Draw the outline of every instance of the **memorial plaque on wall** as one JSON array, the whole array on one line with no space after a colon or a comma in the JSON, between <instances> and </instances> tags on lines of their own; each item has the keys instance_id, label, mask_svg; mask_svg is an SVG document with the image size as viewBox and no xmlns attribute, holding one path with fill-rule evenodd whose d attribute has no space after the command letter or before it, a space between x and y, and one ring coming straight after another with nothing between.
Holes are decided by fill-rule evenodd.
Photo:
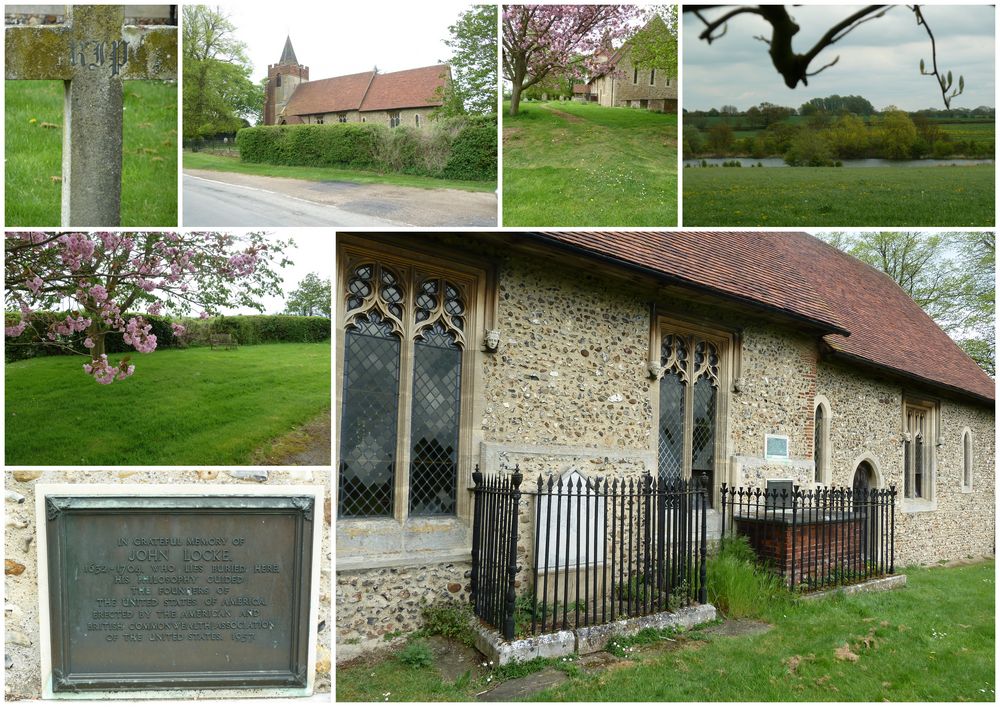
<instances>
[{"instance_id":1,"label":"memorial plaque on wall","mask_svg":"<svg viewBox=\"0 0 1000 707\"><path fill-rule=\"evenodd\" d=\"M52 692L225 688L306 687L309 661L311 579L313 574L315 496L222 495L218 496L76 495L61 493L44 497L46 558L47 566Z\"/></svg>"}]
</instances>

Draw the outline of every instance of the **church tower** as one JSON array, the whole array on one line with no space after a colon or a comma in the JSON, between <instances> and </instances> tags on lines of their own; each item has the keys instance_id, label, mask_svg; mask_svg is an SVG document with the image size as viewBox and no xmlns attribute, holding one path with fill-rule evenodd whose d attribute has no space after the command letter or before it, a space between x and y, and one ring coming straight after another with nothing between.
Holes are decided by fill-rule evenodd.
<instances>
[{"instance_id":1,"label":"church tower","mask_svg":"<svg viewBox=\"0 0 1000 707\"><path fill-rule=\"evenodd\" d=\"M286 40L280 59L276 64L269 65L264 102L264 125L273 125L278 123L280 114L297 86L301 83L309 80L309 68L298 63L289 35Z\"/></svg>"}]
</instances>

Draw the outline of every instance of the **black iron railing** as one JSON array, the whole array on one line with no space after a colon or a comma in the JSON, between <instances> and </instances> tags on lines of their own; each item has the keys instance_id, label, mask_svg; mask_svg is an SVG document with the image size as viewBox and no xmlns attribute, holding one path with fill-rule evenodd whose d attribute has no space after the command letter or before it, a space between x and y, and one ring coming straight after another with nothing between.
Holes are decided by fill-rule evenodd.
<instances>
[{"instance_id":1,"label":"black iron railing","mask_svg":"<svg viewBox=\"0 0 1000 707\"><path fill-rule=\"evenodd\" d=\"M511 474L485 475L475 471L471 590L475 614L498 629L505 638L601 624L623 618L670 610L706 600L707 491L698 481L660 481L648 473L627 479L586 478L575 472L563 477L541 476L529 488L521 489L523 477L518 468Z\"/></svg>"},{"instance_id":2,"label":"black iron railing","mask_svg":"<svg viewBox=\"0 0 1000 707\"><path fill-rule=\"evenodd\" d=\"M738 535L747 537L758 557L784 578L788 586L799 591L809 591L845 584L855 583L894 573L895 488L862 490L828 487L804 491L797 488L766 489L726 486L721 487L722 521L722 539Z\"/></svg>"}]
</instances>

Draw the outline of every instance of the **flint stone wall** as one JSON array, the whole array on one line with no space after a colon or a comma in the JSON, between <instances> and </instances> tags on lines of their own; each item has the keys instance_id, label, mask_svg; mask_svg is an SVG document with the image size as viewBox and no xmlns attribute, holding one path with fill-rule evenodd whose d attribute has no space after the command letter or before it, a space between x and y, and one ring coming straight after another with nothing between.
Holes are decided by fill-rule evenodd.
<instances>
[{"instance_id":1,"label":"flint stone wall","mask_svg":"<svg viewBox=\"0 0 1000 707\"><path fill-rule=\"evenodd\" d=\"M36 483L122 483L124 493L131 484L263 483L272 485L319 484L329 488L329 475L324 472L300 471L206 471L6 471L4 477L6 495L5 508L5 661L6 667L5 700L40 699L41 695L36 538L34 487ZM323 543L321 552L319 621L315 693L330 693L331 657L330 574L332 551L330 537L331 515L331 498L328 492L324 500ZM203 697L217 697L222 691L200 692Z\"/></svg>"},{"instance_id":2,"label":"flint stone wall","mask_svg":"<svg viewBox=\"0 0 1000 707\"><path fill-rule=\"evenodd\" d=\"M479 254L498 265L498 305L495 324L502 336L498 353L481 355L477 372L473 460L488 474L519 465L525 477L522 488L534 488L539 474L562 474L574 468L586 476L636 476L646 469L655 470L657 433L652 406L657 384L648 377L650 301L656 297L658 313L739 332L737 379L729 382L727 436L717 482L763 487L768 479L792 479L804 489L813 486L814 407L817 394L826 396L832 405L831 450L832 484L850 485L860 454L869 452L886 481L902 488L901 387L840 364L819 361L818 337L743 312L690 300L581 268L561 266L557 256L547 259L515 253L455 235L441 236L443 247ZM942 405L941 426L947 441L938 452L938 513L897 514L897 557L902 564L991 552L993 531L993 413L988 409L945 401ZM393 617L389 600L405 591L462 600L468 579L453 560L471 548L456 546L454 556L431 567L419 564L420 558L402 558L394 569L338 573L339 588L375 576L386 597L348 601L348 593L338 590L339 641L374 641L380 626L394 626L381 632L415 629L419 612L412 607ZM971 428L976 449L974 493L960 493L961 428ZM518 592L529 587L531 530L519 537ZM788 435L789 460L764 459L764 434ZM522 526L530 528L534 513L527 498L521 498ZM448 592L449 584L462 584L462 592ZM412 581L419 571L429 586Z\"/></svg>"}]
</instances>

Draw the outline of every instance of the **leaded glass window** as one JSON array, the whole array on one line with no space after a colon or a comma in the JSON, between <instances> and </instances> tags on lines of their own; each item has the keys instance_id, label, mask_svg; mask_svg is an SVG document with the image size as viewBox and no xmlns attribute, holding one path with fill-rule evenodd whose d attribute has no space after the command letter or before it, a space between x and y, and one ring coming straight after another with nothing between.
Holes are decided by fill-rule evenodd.
<instances>
[{"instance_id":1,"label":"leaded glass window","mask_svg":"<svg viewBox=\"0 0 1000 707\"><path fill-rule=\"evenodd\" d=\"M391 517L393 510L394 470L399 383L400 339L378 312L372 311L354 320L345 335L343 411L342 416L338 514L342 517Z\"/></svg>"},{"instance_id":2,"label":"leaded glass window","mask_svg":"<svg viewBox=\"0 0 1000 707\"><path fill-rule=\"evenodd\" d=\"M467 307L463 286L444 278L422 276L416 267L390 267L377 263L362 263L348 269L344 294L346 305L343 400L341 434L339 517L404 517L408 515L454 515L457 510L458 471L463 364Z\"/></svg>"},{"instance_id":3,"label":"leaded glass window","mask_svg":"<svg viewBox=\"0 0 1000 707\"><path fill-rule=\"evenodd\" d=\"M825 430L824 426L825 422L824 409L822 405L817 405L815 412L814 425L814 480L817 484L822 482L824 473L823 464L823 457L825 450L823 450Z\"/></svg>"},{"instance_id":4,"label":"leaded glass window","mask_svg":"<svg viewBox=\"0 0 1000 707\"><path fill-rule=\"evenodd\" d=\"M714 489L716 457L715 451L718 420L718 394L720 363L719 345L697 336L668 333L661 337L661 373L659 393L659 429L658 454L659 474L665 481L697 477L703 479L708 489Z\"/></svg>"},{"instance_id":5,"label":"leaded glass window","mask_svg":"<svg viewBox=\"0 0 1000 707\"><path fill-rule=\"evenodd\" d=\"M963 487L967 490L971 489L972 483L972 475L973 457L971 433L967 430L962 434L963 466Z\"/></svg>"},{"instance_id":6,"label":"leaded glass window","mask_svg":"<svg viewBox=\"0 0 1000 707\"><path fill-rule=\"evenodd\" d=\"M929 409L922 407L907 405L905 409L906 426L904 440L904 497L917 499L922 498L929 498L928 478L929 474L929 457L930 449L929 442L930 428Z\"/></svg>"}]
</instances>

